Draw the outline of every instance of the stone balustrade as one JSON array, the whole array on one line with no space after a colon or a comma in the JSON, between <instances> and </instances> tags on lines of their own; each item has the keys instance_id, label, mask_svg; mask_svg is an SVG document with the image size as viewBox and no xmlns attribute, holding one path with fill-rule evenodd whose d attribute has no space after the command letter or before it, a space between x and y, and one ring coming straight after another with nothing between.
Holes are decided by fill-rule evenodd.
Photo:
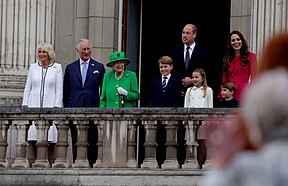
<instances>
[{"instance_id":1,"label":"stone balustrade","mask_svg":"<svg viewBox=\"0 0 288 186\"><path fill-rule=\"evenodd\" d=\"M38 132L37 151L37 156L32 166L36 168L47 168L50 166L47 159L48 148L47 135L51 119L55 121L58 131L58 141L56 145L56 150L55 161L52 165L52 168L86 168L90 167L87 159L87 130L89 121L93 120L98 130L97 153L97 159L92 168L135 168L139 167L144 168L157 168L156 153L157 142L156 141L157 121L161 121L165 128L166 132L166 158L162 167L164 169L176 169L180 167L177 161L177 150L178 146L177 137L177 131L180 125L184 125L186 130L186 159L182 168L196 168L197 165L195 153L197 144L195 138L198 126L204 123L215 122L220 122L231 119L237 110L233 109L207 108L198 109L180 108L129 108L111 109L89 108L56 108L50 109L10 107L0 107L0 167L13 168L26 168L31 167L29 156L29 150L27 142L27 133L29 126L29 121L34 121ZM72 119L77 128L78 132L77 151L77 158L74 164L68 161L69 157L73 153L69 149L70 140L69 129L69 123ZM143 128L144 143L139 144L140 127ZM144 157L142 161L139 161L140 154ZM143 147L144 151L139 150Z\"/></svg>"}]
</instances>

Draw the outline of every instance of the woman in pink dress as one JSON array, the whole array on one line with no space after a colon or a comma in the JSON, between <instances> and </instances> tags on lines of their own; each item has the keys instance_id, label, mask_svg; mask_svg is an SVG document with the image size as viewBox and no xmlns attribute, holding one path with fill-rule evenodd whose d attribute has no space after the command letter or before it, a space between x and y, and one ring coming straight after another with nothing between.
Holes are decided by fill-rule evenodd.
<instances>
[{"instance_id":1,"label":"woman in pink dress","mask_svg":"<svg viewBox=\"0 0 288 186\"><path fill-rule=\"evenodd\" d=\"M238 31L232 31L228 36L226 53L223 59L223 68L222 83L228 82L233 82L236 86L235 98L239 101L241 101L242 92L246 89L247 85L251 83L255 77L257 69L257 59L256 54L248 51L248 47L247 42L244 37L242 33Z\"/></svg>"}]
</instances>

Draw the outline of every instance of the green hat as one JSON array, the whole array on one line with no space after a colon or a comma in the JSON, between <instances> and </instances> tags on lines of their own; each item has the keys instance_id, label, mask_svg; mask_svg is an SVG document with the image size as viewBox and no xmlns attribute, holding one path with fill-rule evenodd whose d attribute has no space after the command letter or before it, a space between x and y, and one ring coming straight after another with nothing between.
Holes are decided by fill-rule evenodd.
<instances>
[{"instance_id":1,"label":"green hat","mask_svg":"<svg viewBox=\"0 0 288 186\"><path fill-rule=\"evenodd\" d=\"M125 57L125 53L120 51L116 52L115 52L110 55L109 60L109 61L106 65L106 66L111 67L112 67L114 62L119 61L125 62L123 63L126 65L127 65L131 62L130 61L129 59Z\"/></svg>"}]
</instances>

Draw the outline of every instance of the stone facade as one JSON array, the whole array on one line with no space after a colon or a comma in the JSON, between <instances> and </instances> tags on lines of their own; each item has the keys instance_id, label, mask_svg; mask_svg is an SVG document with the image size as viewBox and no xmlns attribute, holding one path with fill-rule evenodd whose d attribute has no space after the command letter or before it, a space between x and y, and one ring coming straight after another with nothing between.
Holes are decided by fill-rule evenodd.
<instances>
[{"instance_id":1,"label":"stone facade","mask_svg":"<svg viewBox=\"0 0 288 186\"><path fill-rule=\"evenodd\" d=\"M24 1L2 0L0 3L0 18L1 22L0 27L1 32L0 39L0 104L12 106L21 105L21 99L29 65L36 62L35 50L38 44L44 41L50 42L54 45L57 52L57 62L61 63L63 67L77 58L75 49L75 45L80 38L84 37L88 38L92 41L93 47L92 57L104 63L108 61L109 54L116 50L121 50L123 3L128 2L124 0L63 0L59 1L53 0L48 1L42 0L35 1L29 0ZM265 40L277 32L287 30L288 24L288 17L287 8L288 4L286 0L231 0L231 7L230 30L238 30L242 32L249 42L250 50L259 56L265 44Z\"/></svg>"}]
</instances>

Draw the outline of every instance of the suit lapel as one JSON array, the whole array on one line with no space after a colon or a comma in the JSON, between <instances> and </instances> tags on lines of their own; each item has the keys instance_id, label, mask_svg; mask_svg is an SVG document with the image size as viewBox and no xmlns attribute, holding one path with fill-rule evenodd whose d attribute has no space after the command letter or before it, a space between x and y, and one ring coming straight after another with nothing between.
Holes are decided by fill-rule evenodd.
<instances>
[{"instance_id":1,"label":"suit lapel","mask_svg":"<svg viewBox=\"0 0 288 186\"><path fill-rule=\"evenodd\" d=\"M87 73L86 80L87 81L88 80L90 76L93 71L95 65L93 61L92 60L91 58L90 60Z\"/></svg>"},{"instance_id":2,"label":"suit lapel","mask_svg":"<svg viewBox=\"0 0 288 186\"><path fill-rule=\"evenodd\" d=\"M158 84L156 86L159 92L161 91L162 93L162 76L160 76L157 81L156 83Z\"/></svg>"},{"instance_id":3,"label":"suit lapel","mask_svg":"<svg viewBox=\"0 0 288 186\"><path fill-rule=\"evenodd\" d=\"M95 61L90 58L89 66L88 67L87 74L84 86L86 85L89 80L91 75L94 71L96 69L96 65Z\"/></svg>"},{"instance_id":4,"label":"suit lapel","mask_svg":"<svg viewBox=\"0 0 288 186\"><path fill-rule=\"evenodd\" d=\"M82 80L80 66L80 60L79 59L74 63L73 70L75 73L76 71L77 77L76 75L77 81L78 83L82 85Z\"/></svg>"},{"instance_id":5,"label":"suit lapel","mask_svg":"<svg viewBox=\"0 0 288 186\"><path fill-rule=\"evenodd\" d=\"M172 87L173 81L173 76L171 75L168 81L166 88L166 90L170 89L171 85Z\"/></svg>"}]
</instances>

